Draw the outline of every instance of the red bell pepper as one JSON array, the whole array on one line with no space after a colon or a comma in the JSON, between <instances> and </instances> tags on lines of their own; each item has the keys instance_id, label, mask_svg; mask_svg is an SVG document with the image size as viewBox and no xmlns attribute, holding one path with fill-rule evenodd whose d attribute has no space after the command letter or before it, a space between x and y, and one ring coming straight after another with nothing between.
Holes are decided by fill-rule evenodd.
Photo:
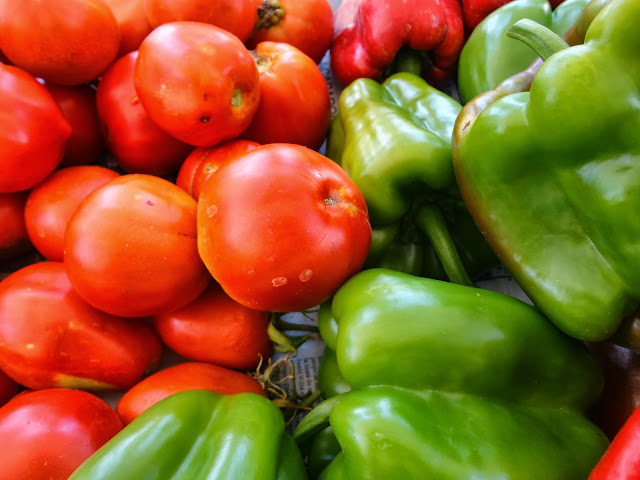
<instances>
[{"instance_id":1,"label":"red bell pepper","mask_svg":"<svg viewBox=\"0 0 640 480\"><path fill-rule=\"evenodd\" d=\"M606 452L591 473L588 480L640 480L640 407L638 407L629 418L615 437Z\"/></svg>"},{"instance_id":2,"label":"red bell pepper","mask_svg":"<svg viewBox=\"0 0 640 480\"><path fill-rule=\"evenodd\" d=\"M429 81L443 81L451 77L456 71L456 63L464 42L464 30L460 0L408 0L401 2L394 0L344 0L336 12L335 21L335 35L331 50L331 66L337 78L344 86L359 78L363 77L382 80L390 66L395 70L392 65L402 47L406 47L426 58L428 66L421 73Z\"/></svg>"}]
</instances>

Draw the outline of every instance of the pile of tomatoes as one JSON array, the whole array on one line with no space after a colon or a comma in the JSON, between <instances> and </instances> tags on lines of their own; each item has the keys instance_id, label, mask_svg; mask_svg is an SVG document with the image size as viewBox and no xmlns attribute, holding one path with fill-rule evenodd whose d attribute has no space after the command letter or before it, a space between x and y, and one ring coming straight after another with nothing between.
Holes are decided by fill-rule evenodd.
<instances>
[{"instance_id":1,"label":"pile of tomatoes","mask_svg":"<svg viewBox=\"0 0 640 480\"><path fill-rule=\"evenodd\" d=\"M249 391L264 394L263 386L247 374L273 352L268 333L271 312L301 311L327 300L346 279L362 268L372 240L364 197L342 169L318 152L330 126L330 95L319 65L333 37L333 14L329 0L0 0L0 240L0 281L0 405L10 401L0 412L0 459L6 479L65 479L82 461L151 404L176 391L201 387L226 393ZM190 360L152 375L167 347ZM93 393L103 390L126 392L114 410Z\"/></svg>"}]
</instances>

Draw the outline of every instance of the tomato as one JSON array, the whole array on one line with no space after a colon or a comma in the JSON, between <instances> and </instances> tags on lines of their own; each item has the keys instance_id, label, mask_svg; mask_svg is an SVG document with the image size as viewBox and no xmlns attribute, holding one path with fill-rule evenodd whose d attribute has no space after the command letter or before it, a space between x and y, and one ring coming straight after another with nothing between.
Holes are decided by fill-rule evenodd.
<instances>
[{"instance_id":1,"label":"tomato","mask_svg":"<svg viewBox=\"0 0 640 480\"><path fill-rule=\"evenodd\" d=\"M239 39L228 32L212 25L184 21L161 25L147 36L140 47L134 74L135 87L143 106L153 121L170 134L187 143L197 146L213 146L224 140L235 138L248 127L258 106L260 89L258 71L252 56Z\"/></svg>"},{"instance_id":2,"label":"tomato","mask_svg":"<svg viewBox=\"0 0 640 480\"><path fill-rule=\"evenodd\" d=\"M2 478L14 480L66 480L80 464L123 428L122 422L110 406L98 397L87 392L67 389L49 389L24 393L16 397L0 409L0 463L2 467Z\"/></svg>"},{"instance_id":3,"label":"tomato","mask_svg":"<svg viewBox=\"0 0 640 480\"><path fill-rule=\"evenodd\" d=\"M113 62L119 49L120 37L117 21L110 8L101 0L50 0L46 1L22 0L1 0L0 5L0 48L15 65L48 82L63 85L78 85L96 79Z\"/></svg>"},{"instance_id":4,"label":"tomato","mask_svg":"<svg viewBox=\"0 0 640 480\"><path fill-rule=\"evenodd\" d=\"M0 193L13 192L29 189L47 177L60 163L64 154L65 144L71 133L71 128L50 94L35 78L22 70L12 66L0 65Z\"/></svg>"},{"instance_id":5,"label":"tomato","mask_svg":"<svg viewBox=\"0 0 640 480\"><path fill-rule=\"evenodd\" d=\"M174 184L158 177L140 174L129 174L112 180L90 194L81 204L69 221L65 235L64 261L71 283L80 296L93 306L111 314L126 317L150 316L182 307L198 297L207 286L211 278L198 255L196 229L196 201Z\"/></svg>"},{"instance_id":6,"label":"tomato","mask_svg":"<svg viewBox=\"0 0 640 480\"><path fill-rule=\"evenodd\" d=\"M91 307L74 292L61 262L44 262L29 265L13 273L0 282L0 368L15 381L29 388L36 389L59 387L97 389L121 389L128 388L137 382L145 372L157 365L161 355L161 343L152 328L144 321L137 319L125 319L113 316Z\"/></svg>"},{"instance_id":7,"label":"tomato","mask_svg":"<svg viewBox=\"0 0 640 480\"><path fill-rule=\"evenodd\" d=\"M258 9L258 22L255 31L246 43L249 48L254 49L260 42L269 41L287 43L296 47L313 59L316 64L320 62L328 50L333 39L334 29L334 19L332 6L328 0L263 0L261 5Z\"/></svg>"},{"instance_id":8,"label":"tomato","mask_svg":"<svg viewBox=\"0 0 640 480\"><path fill-rule=\"evenodd\" d=\"M258 143L246 140L241 140L237 139L222 143L214 147L198 147L186 158L179 171L175 184L188 193L196 200L198 200L202 186L218 169L225 162L230 161L258 147Z\"/></svg>"},{"instance_id":9,"label":"tomato","mask_svg":"<svg viewBox=\"0 0 640 480\"><path fill-rule=\"evenodd\" d=\"M212 283L208 289L195 301L175 311L158 315L153 318L153 325L165 344L182 356L188 359L211 363L235 370L249 370L257 367L261 359L267 359L272 353L272 344L268 334L270 319L270 313L248 308L231 299L217 284Z\"/></svg>"},{"instance_id":10,"label":"tomato","mask_svg":"<svg viewBox=\"0 0 640 480\"><path fill-rule=\"evenodd\" d=\"M255 52L256 61L260 74L260 104L251 124L242 136L262 144L271 143L295 143L317 150L322 144L328 131L331 115L331 100L327 84L321 71L312 59L293 46L284 43L264 42L258 45Z\"/></svg>"},{"instance_id":11,"label":"tomato","mask_svg":"<svg viewBox=\"0 0 640 480\"><path fill-rule=\"evenodd\" d=\"M2 371L0 369L0 406L4 405L20 391L21 386L9 377Z\"/></svg>"},{"instance_id":12,"label":"tomato","mask_svg":"<svg viewBox=\"0 0 640 480\"><path fill-rule=\"evenodd\" d=\"M150 23L155 27L164 24L177 21L193 21L211 24L221 28L233 34L243 42L248 39L257 21L257 9L262 0L144 0L144 6Z\"/></svg>"},{"instance_id":13,"label":"tomato","mask_svg":"<svg viewBox=\"0 0 640 480\"><path fill-rule=\"evenodd\" d=\"M64 234L70 218L82 201L94 190L110 180L120 175L116 172L100 166L77 166L58 170L33 189L29 194L24 212L24 217L29 237L36 248L43 256L50 260L62 261L64 248Z\"/></svg>"},{"instance_id":14,"label":"tomato","mask_svg":"<svg viewBox=\"0 0 640 480\"><path fill-rule=\"evenodd\" d=\"M249 375L212 364L190 362L176 365L160 371L146 378L126 392L116 406L116 411L126 425L154 404L171 395L185 390L200 389L208 390L224 394L250 392L266 396L260 384Z\"/></svg>"},{"instance_id":15,"label":"tomato","mask_svg":"<svg viewBox=\"0 0 640 480\"><path fill-rule=\"evenodd\" d=\"M342 283L360 270L367 256L371 240L371 230L365 201L359 189L339 166L319 153L301 146L285 144L270 144L262 146L223 166L203 186L198 203L198 248L203 261L213 276L233 299L248 307L260 310L277 312L300 311L317 305L331 297Z\"/></svg>"},{"instance_id":16,"label":"tomato","mask_svg":"<svg viewBox=\"0 0 640 480\"><path fill-rule=\"evenodd\" d=\"M95 88L89 85L71 87L59 86L47 84L45 86L56 102L64 117L71 126L72 131L66 145L63 159L59 166L64 167L83 165L88 165L96 162L102 154L104 149L104 143L100 127L96 105L96 97Z\"/></svg>"},{"instance_id":17,"label":"tomato","mask_svg":"<svg viewBox=\"0 0 640 480\"><path fill-rule=\"evenodd\" d=\"M174 138L157 126L149 117L139 101L134 85L133 75L138 52L134 51L121 58L112 65L102 77L97 89L97 106L108 148L115 157L119 165L128 173L141 173L162 176L174 174L191 151L193 147Z\"/></svg>"},{"instance_id":18,"label":"tomato","mask_svg":"<svg viewBox=\"0 0 640 480\"><path fill-rule=\"evenodd\" d=\"M26 227L24 214L27 197L27 192L18 192L14 193L0 193L0 224L2 227L0 230L0 260L6 260L14 258L28 252L32 247Z\"/></svg>"},{"instance_id":19,"label":"tomato","mask_svg":"<svg viewBox=\"0 0 640 480\"><path fill-rule=\"evenodd\" d=\"M138 49L142 41L153 29L148 20L144 7L144 0L103 0L111 9L117 21L119 29L121 35L120 46L118 53L118 58Z\"/></svg>"}]
</instances>

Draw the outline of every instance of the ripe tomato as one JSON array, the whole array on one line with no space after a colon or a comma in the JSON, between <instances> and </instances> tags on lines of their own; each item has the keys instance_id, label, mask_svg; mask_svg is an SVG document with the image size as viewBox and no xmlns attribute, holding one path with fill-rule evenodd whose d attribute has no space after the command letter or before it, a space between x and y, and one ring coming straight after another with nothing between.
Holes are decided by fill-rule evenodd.
<instances>
[{"instance_id":1,"label":"ripe tomato","mask_svg":"<svg viewBox=\"0 0 640 480\"><path fill-rule=\"evenodd\" d=\"M26 227L24 214L27 197L27 192L18 192L14 193L0 193L0 224L2 227L0 230L0 260L8 260L19 256L27 252L32 248Z\"/></svg>"},{"instance_id":2,"label":"ripe tomato","mask_svg":"<svg viewBox=\"0 0 640 480\"><path fill-rule=\"evenodd\" d=\"M154 404L171 395L185 390L200 389L208 390L224 394L250 392L267 396L259 383L248 375L243 373L206 363L189 362L176 365L160 371L144 379L126 392L117 405L115 410L126 425Z\"/></svg>"},{"instance_id":3,"label":"ripe tomato","mask_svg":"<svg viewBox=\"0 0 640 480\"><path fill-rule=\"evenodd\" d=\"M153 317L153 324L164 343L183 357L193 360L211 363L235 370L249 370L255 368L262 359L268 358L272 353L272 344L268 334L270 313L248 308L231 299L216 283L212 283L199 298L178 310Z\"/></svg>"},{"instance_id":4,"label":"ripe tomato","mask_svg":"<svg viewBox=\"0 0 640 480\"><path fill-rule=\"evenodd\" d=\"M179 187L161 178L143 174L130 174L114 179L91 193L81 204L69 221L65 235L64 261L71 283L80 296L93 306L111 314L127 317L150 316L182 307L198 297L207 286L211 278L198 255L196 229L196 201Z\"/></svg>"},{"instance_id":5,"label":"ripe tomato","mask_svg":"<svg viewBox=\"0 0 640 480\"><path fill-rule=\"evenodd\" d=\"M273 143L293 143L317 149L322 145L328 131L331 117L331 100L327 84L321 71L312 59L293 46L284 43L264 42L258 45L255 51L256 64L260 73L260 102L251 124L242 136L262 144Z\"/></svg>"},{"instance_id":6,"label":"ripe tomato","mask_svg":"<svg viewBox=\"0 0 640 480\"><path fill-rule=\"evenodd\" d=\"M115 157L119 165L128 173L141 173L162 176L174 174L194 147L176 139L161 129L149 117L140 102L134 86L134 68L139 52L134 51L117 60L103 75L97 89L97 106L108 148Z\"/></svg>"},{"instance_id":7,"label":"ripe tomato","mask_svg":"<svg viewBox=\"0 0 640 480\"><path fill-rule=\"evenodd\" d=\"M177 21L192 21L205 23L217 26L233 34L243 42L247 40L253 30L257 20L257 9L262 0L144 0L144 6L150 23L155 27L164 24Z\"/></svg>"},{"instance_id":8,"label":"ripe tomato","mask_svg":"<svg viewBox=\"0 0 640 480\"><path fill-rule=\"evenodd\" d=\"M153 121L170 134L187 143L197 146L213 146L224 140L235 138L248 127L258 106L260 89L258 71L252 56L238 38L226 31L212 25L194 22L183 21L161 25L147 36L140 47L134 74L135 87L143 106Z\"/></svg>"},{"instance_id":9,"label":"ripe tomato","mask_svg":"<svg viewBox=\"0 0 640 480\"><path fill-rule=\"evenodd\" d=\"M0 4L0 48L15 65L48 82L63 85L78 85L96 79L109 65L115 58L119 48L120 36L116 19L111 10L102 0L50 0L46 1L22 0L2 0Z\"/></svg>"},{"instance_id":10,"label":"ripe tomato","mask_svg":"<svg viewBox=\"0 0 640 480\"><path fill-rule=\"evenodd\" d=\"M87 392L67 389L49 389L24 393L16 397L0 409L0 461L2 465L2 478L14 480L66 480L80 464L123 428L122 421L109 405L99 398Z\"/></svg>"},{"instance_id":11,"label":"ripe tomato","mask_svg":"<svg viewBox=\"0 0 640 480\"><path fill-rule=\"evenodd\" d=\"M92 191L106 183L110 180L120 175L116 172L100 166L77 166L59 170L55 172L32 190L29 194L24 211L24 217L29 237L36 248L43 256L50 260L62 261L64 248L64 234L70 218L80 204Z\"/></svg>"},{"instance_id":12,"label":"ripe tomato","mask_svg":"<svg viewBox=\"0 0 640 480\"><path fill-rule=\"evenodd\" d=\"M161 343L152 328L143 320L118 318L91 307L74 292L61 262L43 262L29 265L13 273L0 282L0 368L15 381L29 388L36 389L59 387L97 389L125 389L136 383L146 371L156 366L161 356Z\"/></svg>"},{"instance_id":13,"label":"ripe tomato","mask_svg":"<svg viewBox=\"0 0 640 480\"><path fill-rule=\"evenodd\" d=\"M118 53L118 57L125 55L130 52L137 50L143 40L153 29L148 20L144 7L144 0L103 0L111 9L117 21L119 29L121 35L120 46Z\"/></svg>"},{"instance_id":14,"label":"ripe tomato","mask_svg":"<svg viewBox=\"0 0 640 480\"><path fill-rule=\"evenodd\" d=\"M72 132L66 144L64 156L59 167L65 167L91 164L97 161L103 152L104 144L100 127L96 105L96 95L95 88L89 85L70 87L59 86L49 84L45 86L56 102L64 117L71 126Z\"/></svg>"},{"instance_id":15,"label":"ripe tomato","mask_svg":"<svg viewBox=\"0 0 640 480\"><path fill-rule=\"evenodd\" d=\"M50 94L34 77L16 67L0 64L0 193L27 190L46 178L60 163L64 154L65 144L71 133L71 128Z\"/></svg>"},{"instance_id":16,"label":"ripe tomato","mask_svg":"<svg viewBox=\"0 0 640 480\"><path fill-rule=\"evenodd\" d=\"M254 49L259 43L267 41L287 43L296 47L313 59L316 64L320 62L328 50L333 39L334 27L334 19L332 6L328 0L263 0L258 8L258 21L254 32L246 43L249 48Z\"/></svg>"},{"instance_id":17,"label":"ripe tomato","mask_svg":"<svg viewBox=\"0 0 640 480\"><path fill-rule=\"evenodd\" d=\"M238 139L229 141L218 145L214 147L198 147L187 157L181 167L176 180L176 185L183 189L188 193L196 200L198 200L202 186L218 169L223 164L245 154L249 151L257 148L259 144L251 141Z\"/></svg>"},{"instance_id":18,"label":"ripe tomato","mask_svg":"<svg viewBox=\"0 0 640 480\"><path fill-rule=\"evenodd\" d=\"M213 276L233 299L251 308L277 312L300 311L317 305L331 297L342 283L360 270L367 256L371 240L371 230L365 202L359 189L339 166L319 153L301 146L285 144L271 144L262 146L223 166L203 185L198 204L198 248L203 261Z\"/></svg>"}]
</instances>

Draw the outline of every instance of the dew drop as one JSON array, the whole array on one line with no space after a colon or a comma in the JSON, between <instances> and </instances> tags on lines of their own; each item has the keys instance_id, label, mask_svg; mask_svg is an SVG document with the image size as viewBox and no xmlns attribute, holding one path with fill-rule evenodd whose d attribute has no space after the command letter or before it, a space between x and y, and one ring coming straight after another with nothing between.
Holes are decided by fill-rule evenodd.
<instances>
[{"instance_id":1,"label":"dew drop","mask_svg":"<svg viewBox=\"0 0 640 480\"><path fill-rule=\"evenodd\" d=\"M302 271L299 276L299 280L302 282L306 282L311 278L312 274L313 273L311 269L307 269L303 271Z\"/></svg>"},{"instance_id":2,"label":"dew drop","mask_svg":"<svg viewBox=\"0 0 640 480\"><path fill-rule=\"evenodd\" d=\"M272 285L275 287L279 287L287 284L287 278L285 277L277 277L272 280Z\"/></svg>"}]
</instances>

